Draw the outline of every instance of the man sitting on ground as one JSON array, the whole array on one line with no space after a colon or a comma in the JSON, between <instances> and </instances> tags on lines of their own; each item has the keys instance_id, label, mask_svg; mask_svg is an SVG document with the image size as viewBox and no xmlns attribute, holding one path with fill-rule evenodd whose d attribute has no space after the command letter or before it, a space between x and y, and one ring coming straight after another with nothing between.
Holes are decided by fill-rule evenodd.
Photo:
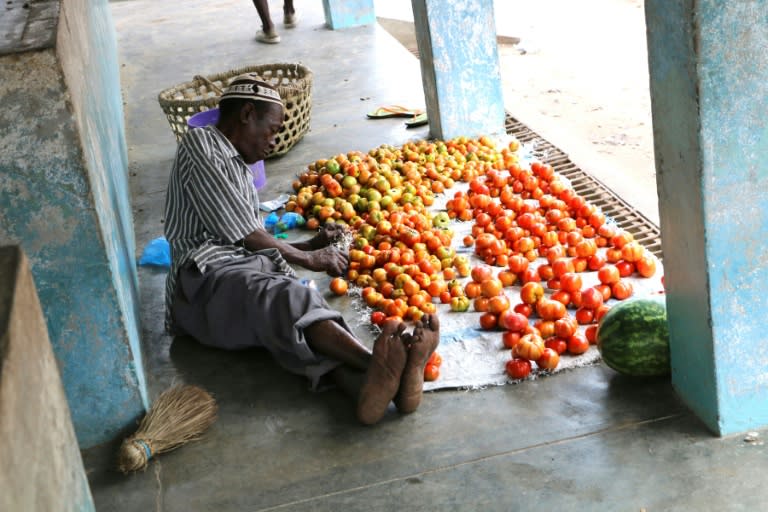
<instances>
[{"instance_id":1,"label":"man sitting on ground","mask_svg":"<svg viewBox=\"0 0 768 512\"><path fill-rule=\"evenodd\" d=\"M349 257L332 244L343 232L340 226L329 225L308 241L288 243L276 239L266 231L259 215L259 200L248 165L264 159L275 146L275 138L283 123L283 103L277 91L254 75L242 75L233 80L220 99L220 119L216 125L190 130L180 142L169 180L165 209L165 235L171 245L172 265L166 285L166 322L169 333L189 335L205 345L227 349L264 347L284 369L308 377L315 389L321 377L327 376L356 398L356 415L363 424L374 424L384 416L391 400L402 414L416 411L422 396L424 366L440 340L437 315L426 315L409 335L401 322L386 322L371 351L356 339L339 312L331 309L319 292L300 283L290 264L336 276L345 273Z\"/></svg>"}]
</instances>

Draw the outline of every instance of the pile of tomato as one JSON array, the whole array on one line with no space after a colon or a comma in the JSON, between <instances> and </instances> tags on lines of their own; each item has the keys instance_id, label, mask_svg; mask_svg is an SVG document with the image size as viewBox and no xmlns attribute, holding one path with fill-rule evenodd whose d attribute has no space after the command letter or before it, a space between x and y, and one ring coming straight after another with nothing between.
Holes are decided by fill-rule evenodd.
<instances>
[{"instance_id":1,"label":"pile of tomato","mask_svg":"<svg viewBox=\"0 0 768 512\"><path fill-rule=\"evenodd\" d=\"M479 311L481 329L502 331L503 344L513 355L506 368L511 378L524 378L535 366L541 370L556 369L561 354L583 354L595 337L595 324L606 311L608 299L625 299L634 293L628 276L651 277L655 272L656 260L629 233L606 222L605 216L561 179L550 165L538 162L523 166L518 157L516 140L499 149L487 136L476 139L461 137L447 141L418 141L397 148L384 145L367 153L351 152L311 163L292 185L295 192L285 208L305 216L307 229L316 229L321 223L334 222L349 225L354 235L349 251L350 265L346 280L332 280L331 289L337 294L347 293L347 282L360 288L363 301L372 308L371 323L379 324L392 317L412 322L427 313L437 313L437 304L447 304L452 312ZM455 251L451 220L473 222L471 230L461 241L482 263L472 266L469 256ZM452 194L443 212L431 212L436 194L449 193L458 180L468 184ZM581 276L586 271L596 272L601 284L584 288ZM513 292L511 287L519 285L519 304Z\"/></svg>"},{"instance_id":2,"label":"pile of tomato","mask_svg":"<svg viewBox=\"0 0 768 512\"><path fill-rule=\"evenodd\" d=\"M470 235L464 236L463 245L474 248L474 254L486 264L471 269L472 281L465 285L465 295L474 300L474 310L481 312L480 325L483 330L503 330L503 345L511 351L512 358L507 364L507 373L514 379L525 378L532 370L531 361L541 370L553 370L559 363L559 356L564 353L575 355L583 354L596 339L597 323L609 309L606 303L609 299L624 300L634 293L629 276L652 277L656 271L656 258L635 241L632 234L606 222L604 214L572 189L546 164L535 162L526 168L515 163L504 172L493 170L471 181L467 192L456 192L447 205L449 217L475 220ZM513 306L503 289L519 284L519 303ZM596 272L600 284L584 287L582 272ZM505 267L496 276L492 275L491 266Z\"/></svg>"}]
</instances>

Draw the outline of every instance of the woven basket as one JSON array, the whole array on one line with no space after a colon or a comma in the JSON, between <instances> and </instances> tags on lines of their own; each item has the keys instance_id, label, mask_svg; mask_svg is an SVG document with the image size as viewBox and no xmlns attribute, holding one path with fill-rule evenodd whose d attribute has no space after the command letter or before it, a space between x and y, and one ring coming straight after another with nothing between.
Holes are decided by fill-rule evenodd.
<instances>
[{"instance_id":1,"label":"woven basket","mask_svg":"<svg viewBox=\"0 0 768 512\"><path fill-rule=\"evenodd\" d=\"M285 63L275 63L240 68L205 77L196 75L192 81L174 86L159 93L158 100L178 141L188 130L187 120L193 115L217 107L220 94L236 76L245 73L255 73L264 81L269 83L277 89L284 103L284 123L276 138L276 145L269 158L284 154L299 141L309 129L312 101L311 94L313 75L309 69L299 64Z\"/></svg>"}]
</instances>

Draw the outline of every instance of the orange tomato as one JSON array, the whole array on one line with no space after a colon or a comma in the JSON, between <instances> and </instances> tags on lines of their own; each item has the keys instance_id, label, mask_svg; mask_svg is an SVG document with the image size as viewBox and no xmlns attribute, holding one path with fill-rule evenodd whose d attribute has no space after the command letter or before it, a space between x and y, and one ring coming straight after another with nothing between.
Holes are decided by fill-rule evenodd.
<instances>
[{"instance_id":1,"label":"orange tomato","mask_svg":"<svg viewBox=\"0 0 768 512\"><path fill-rule=\"evenodd\" d=\"M330 285L330 290L336 295L342 296L346 294L348 290L348 284L346 280L340 277L336 277L331 280Z\"/></svg>"},{"instance_id":2,"label":"orange tomato","mask_svg":"<svg viewBox=\"0 0 768 512\"><path fill-rule=\"evenodd\" d=\"M537 303L544 295L544 289L540 282L533 281L529 281L523 285L520 293L522 302L526 304L533 305Z\"/></svg>"},{"instance_id":3,"label":"orange tomato","mask_svg":"<svg viewBox=\"0 0 768 512\"><path fill-rule=\"evenodd\" d=\"M646 252L635 264L637 272L643 277L648 278L653 276L656 272L656 260L654 256Z\"/></svg>"},{"instance_id":4,"label":"orange tomato","mask_svg":"<svg viewBox=\"0 0 768 512\"><path fill-rule=\"evenodd\" d=\"M510 307L510 303L508 299L505 295L497 295L490 298L488 302L488 311L497 315L509 309Z\"/></svg>"},{"instance_id":5,"label":"orange tomato","mask_svg":"<svg viewBox=\"0 0 768 512\"><path fill-rule=\"evenodd\" d=\"M498 279L492 277L485 280L480 283L481 291L481 295L489 298L497 296L501 294L503 286L502 282Z\"/></svg>"},{"instance_id":6,"label":"orange tomato","mask_svg":"<svg viewBox=\"0 0 768 512\"><path fill-rule=\"evenodd\" d=\"M434 381L438 379L440 374L439 367L433 364L426 364L424 371L424 381Z\"/></svg>"},{"instance_id":7,"label":"orange tomato","mask_svg":"<svg viewBox=\"0 0 768 512\"><path fill-rule=\"evenodd\" d=\"M620 300L626 299L631 296L633 292L632 284L624 280L620 280L613 284L611 288L612 295L615 299Z\"/></svg>"}]
</instances>

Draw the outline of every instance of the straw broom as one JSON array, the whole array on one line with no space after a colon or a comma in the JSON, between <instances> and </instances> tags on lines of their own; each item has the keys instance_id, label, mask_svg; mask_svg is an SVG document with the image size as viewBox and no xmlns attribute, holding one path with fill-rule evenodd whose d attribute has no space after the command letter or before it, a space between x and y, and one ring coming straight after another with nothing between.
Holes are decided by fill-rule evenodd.
<instances>
[{"instance_id":1,"label":"straw broom","mask_svg":"<svg viewBox=\"0 0 768 512\"><path fill-rule=\"evenodd\" d=\"M138 430L132 435L124 440L118 452L118 469L125 474L135 471L146 469L150 458L158 454L173 450L190 441L199 439L205 430L216 420L217 404L211 395L200 387L189 385L176 385L165 391L157 398L148 412L140 422Z\"/></svg>"}]
</instances>

